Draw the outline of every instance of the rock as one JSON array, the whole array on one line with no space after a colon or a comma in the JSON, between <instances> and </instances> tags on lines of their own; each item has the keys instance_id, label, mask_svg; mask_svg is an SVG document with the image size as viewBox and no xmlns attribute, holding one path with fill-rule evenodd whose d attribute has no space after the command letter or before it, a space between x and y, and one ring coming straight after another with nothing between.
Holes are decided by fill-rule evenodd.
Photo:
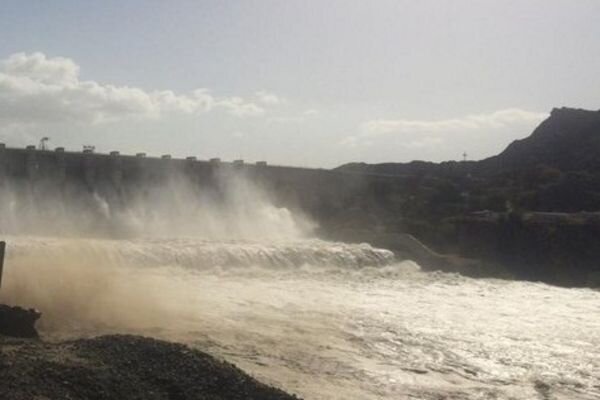
<instances>
[{"instance_id":1,"label":"rock","mask_svg":"<svg viewBox=\"0 0 600 400\"><path fill-rule=\"evenodd\" d=\"M7 336L26 338L38 338L38 333L35 327L35 322L41 317L41 313L37 310L33 309L26 309L19 307L0 304L0 334Z\"/></svg>"}]
</instances>

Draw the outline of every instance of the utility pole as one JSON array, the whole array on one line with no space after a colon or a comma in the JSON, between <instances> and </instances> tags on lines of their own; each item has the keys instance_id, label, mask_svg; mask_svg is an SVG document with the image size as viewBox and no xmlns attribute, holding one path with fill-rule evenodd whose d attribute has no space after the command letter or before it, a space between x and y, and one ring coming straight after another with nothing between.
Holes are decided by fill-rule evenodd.
<instances>
[{"instance_id":1,"label":"utility pole","mask_svg":"<svg viewBox=\"0 0 600 400\"><path fill-rule=\"evenodd\" d=\"M6 243L5 241L0 241L0 287L1 287L3 271Z\"/></svg>"},{"instance_id":2,"label":"utility pole","mask_svg":"<svg viewBox=\"0 0 600 400\"><path fill-rule=\"evenodd\" d=\"M47 142L51 139L48 137L44 137L40 140L39 145L39 150L45 151L46 149L47 151Z\"/></svg>"}]
</instances>

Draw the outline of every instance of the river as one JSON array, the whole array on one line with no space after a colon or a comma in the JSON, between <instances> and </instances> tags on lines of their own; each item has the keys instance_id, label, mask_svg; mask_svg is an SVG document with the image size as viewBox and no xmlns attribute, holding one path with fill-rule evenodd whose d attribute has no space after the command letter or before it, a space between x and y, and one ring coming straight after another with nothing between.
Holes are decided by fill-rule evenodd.
<instances>
[{"instance_id":1,"label":"river","mask_svg":"<svg viewBox=\"0 0 600 400\"><path fill-rule=\"evenodd\" d=\"M395 259L391 252L364 244L331 243L313 239L212 241L191 237L167 238L140 238L124 240L16 236L7 238L9 247L2 292L2 299L40 308L44 315L39 328L50 339L120 332L137 333L184 342L234 363L257 378L309 399L599 399L600 391L600 292L594 290L559 288L540 283L467 278L453 273L423 272L415 262Z\"/></svg>"}]
</instances>

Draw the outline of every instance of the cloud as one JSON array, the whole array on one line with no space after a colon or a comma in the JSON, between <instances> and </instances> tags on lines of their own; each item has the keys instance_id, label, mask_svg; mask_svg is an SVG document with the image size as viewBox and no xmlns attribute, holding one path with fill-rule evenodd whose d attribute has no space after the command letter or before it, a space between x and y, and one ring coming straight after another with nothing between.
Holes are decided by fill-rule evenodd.
<instances>
[{"instance_id":1,"label":"cloud","mask_svg":"<svg viewBox=\"0 0 600 400\"><path fill-rule=\"evenodd\" d=\"M381 137L399 139L400 146L413 149L438 146L445 141L450 140L469 137L475 139L483 139L487 133L526 128L534 126L547 117L547 113L532 112L515 108L509 108L485 114L474 114L463 117L438 120L388 119L376 119L367 121L360 125L358 134L346 137L341 140L340 144L348 147L373 146L375 140Z\"/></svg>"},{"instance_id":2,"label":"cloud","mask_svg":"<svg viewBox=\"0 0 600 400\"><path fill-rule=\"evenodd\" d=\"M545 113L532 112L514 108L510 108L487 114L474 114L459 118L439 120L417 120L399 119L395 120L379 119L367 121L361 127L362 135L371 136L386 134L425 133L446 133L470 131L490 129L498 129L520 124L538 123L549 115Z\"/></svg>"},{"instance_id":3,"label":"cloud","mask_svg":"<svg viewBox=\"0 0 600 400\"><path fill-rule=\"evenodd\" d=\"M414 149L431 148L440 145L444 143L443 139L439 137L425 137L414 140L408 141L405 143L403 143L403 146L408 149Z\"/></svg>"},{"instance_id":4,"label":"cloud","mask_svg":"<svg viewBox=\"0 0 600 400\"><path fill-rule=\"evenodd\" d=\"M282 98L270 92L264 91L256 91L255 95L259 102L266 105L277 105L283 103L284 101Z\"/></svg>"},{"instance_id":5,"label":"cloud","mask_svg":"<svg viewBox=\"0 0 600 400\"><path fill-rule=\"evenodd\" d=\"M233 115L240 117L250 116L254 116L263 114L265 110L261 107L253 103L246 102L243 98L239 97L232 97L229 98L218 100L214 102L214 106L223 108L229 111Z\"/></svg>"},{"instance_id":6,"label":"cloud","mask_svg":"<svg viewBox=\"0 0 600 400\"><path fill-rule=\"evenodd\" d=\"M169 90L161 90L147 91L137 87L121 86L80 79L80 67L71 59L60 57L47 58L43 53L17 53L0 62L0 121L5 125L31 125L56 122L87 123L93 124L128 119L140 119L157 118L170 113L197 114L220 110L237 117L259 116L265 113L264 107L239 97L216 97L207 89L197 89L188 94L178 94Z\"/></svg>"},{"instance_id":7,"label":"cloud","mask_svg":"<svg viewBox=\"0 0 600 400\"><path fill-rule=\"evenodd\" d=\"M343 137L337 143L355 159L382 162L404 162L417 159L422 160L438 161L462 159L464 152L468 153L470 159L481 159L498 153L512 141L527 136L549 114L514 108L509 108L492 112L472 114L461 117L433 120L419 119L372 119L358 125L354 134Z\"/></svg>"},{"instance_id":8,"label":"cloud","mask_svg":"<svg viewBox=\"0 0 600 400\"><path fill-rule=\"evenodd\" d=\"M314 109L308 109L300 113L294 112L296 113L292 113L285 115L281 115L275 116L268 118L267 122L271 124L299 124L303 123L319 114L318 111Z\"/></svg>"},{"instance_id":9,"label":"cloud","mask_svg":"<svg viewBox=\"0 0 600 400\"><path fill-rule=\"evenodd\" d=\"M41 53L34 53L30 55L23 53L17 53L2 62L4 72L9 75L14 77L29 78L32 80L48 84L75 84L78 78L80 68L71 60L66 58L58 57L51 59L47 59L45 55Z\"/></svg>"}]
</instances>

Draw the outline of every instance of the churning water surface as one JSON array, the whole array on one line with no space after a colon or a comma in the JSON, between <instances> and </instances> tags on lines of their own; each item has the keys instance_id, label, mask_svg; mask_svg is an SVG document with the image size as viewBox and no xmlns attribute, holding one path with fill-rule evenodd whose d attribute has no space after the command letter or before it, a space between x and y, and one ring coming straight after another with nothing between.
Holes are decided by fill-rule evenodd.
<instances>
[{"instance_id":1,"label":"churning water surface","mask_svg":"<svg viewBox=\"0 0 600 400\"><path fill-rule=\"evenodd\" d=\"M600 292L588 289L565 289L538 283L466 278L455 274L424 272L414 262L395 260L391 252L366 245L353 245L311 240L269 241L211 241L189 238L171 239L101 240L11 237L2 296L15 302L40 308L45 313L41 327L49 338L67 337L112 332L133 332L184 342L235 363L261 380L310 399L599 399L600 391Z\"/></svg>"}]
</instances>

